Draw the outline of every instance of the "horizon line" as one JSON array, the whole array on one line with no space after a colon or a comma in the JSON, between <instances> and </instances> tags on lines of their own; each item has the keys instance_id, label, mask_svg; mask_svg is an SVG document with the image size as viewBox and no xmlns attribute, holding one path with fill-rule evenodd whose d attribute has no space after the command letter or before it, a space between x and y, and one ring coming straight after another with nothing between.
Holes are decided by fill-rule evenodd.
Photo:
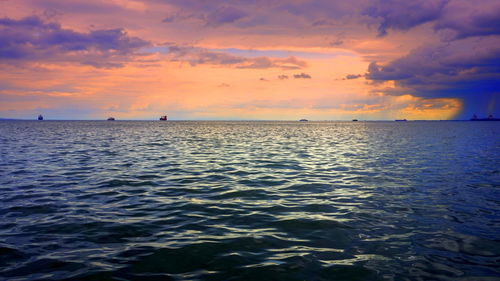
<instances>
[{"instance_id":1,"label":"horizon line","mask_svg":"<svg viewBox=\"0 0 500 281\"><path fill-rule=\"evenodd\" d=\"M245 121L253 121L257 122L261 121L266 122L266 121L281 122L304 122L299 119L288 119L284 120L280 119L175 119L169 120L147 119L117 119L113 120L99 119L48 119L40 120L34 119L12 118L1 118L0 116L0 121L105 121L109 122L124 121L157 121L161 122L170 121L238 121L236 122ZM409 122L416 121L470 121L470 119L356 119L356 121L353 119L317 119L319 120L306 119L305 122L364 122L385 121L389 121L404 120Z\"/></svg>"}]
</instances>

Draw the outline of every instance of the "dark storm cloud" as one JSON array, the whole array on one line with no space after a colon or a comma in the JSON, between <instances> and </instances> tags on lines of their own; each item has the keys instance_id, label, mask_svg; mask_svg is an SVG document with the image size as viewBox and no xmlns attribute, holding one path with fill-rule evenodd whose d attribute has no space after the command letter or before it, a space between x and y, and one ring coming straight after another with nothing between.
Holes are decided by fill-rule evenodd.
<instances>
[{"instance_id":1,"label":"dark storm cloud","mask_svg":"<svg viewBox=\"0 0 500 281\"><path fill-rule=\"evenodd\" d=\"M367 77L372 80L378 81L393 80L400 81L406 85L418 85L426 82L433 82L430 84L453 82L458 79L468 81L487 77L500 75L500 37L488 37L486 38L470 38L452 42L420 47L411 51L408 55L393 61L388 64L381 66L374 62L370 64Z\"/></svg>"},{"instance_id":2,"label":"dark storm cloud","mask_svg":"<svg viewBox=\"0 0 500 281\"><path fill-rule=\"evenodd\" d=\"M299 73L301 74L295 74L292 76L296 79L311 79L311 76L309 74L303 73Z\"/></svg>"},{"instance_id":3,"label":"dark storm cloud","mask_svg":"<svg viewBox=\"0 0 500 281\"><path fill-rule=\"evenodd\" d=\"M88 33L83 33L63 28L57 23L48 23L35 16L20 19L0 18L0 25L0 58L4 61L48 61L73 62L90 65L97 67L119 67L141 48L148 46L148 42L136 37L131 37L122 29L95 30Z\"/></svg>"},{"instance_id":4,"label":"dark storm cloud","mask_svg":"<svg viewBox=\"0 0 500 281\"><path fill-rule=\"evenodd\" d=\"M500 100L500 32L500 2L489 0L477 2L459 0L441 1L434 1L384 1L378 2L364 12L368 15L380 19L379 35L386 35L389 29L407 30L424 23L429 23L440 40L436 43L430 45L418 46L405 56L384 64L373 61L369 66L367 78L375 82L394 81L398 87L382 91L389 95L398 95L407 94L427 98L458 98L463 101L464 107L460 118L468 118L472 113L500 115L498 104L495 109L495 100Z\"/></svg>"},{"instance_id":5,"label":"dark storm cloud","mask_svg":"<svg viewBox=\"0 0 500 281\"><path fill-rule=\"evenodd\" d=\"M492 99L500 93L500 44L500 37L494 37L470 38L449 42L445 42L434 45L420 47L412 51L407 55L382 66L375 62L371 63L368 70L367 79L377 82L390 81L395 81L397 86L405 91L386 91L386 94L398 95L405 93L427 98L459 98L463 100L465 108L462 117L469 115L474 111L483 112Z\"/></svg>"},{"instance_id":6,"label":"dark storm cloud","mask_svg":"<svg viewBox=\"0 0 500 281\"><path fill-rule=\"evenodd\" d=\"M484 0L480 3L458 1L449 3L446 7L444 15L438 20L434 26L435 30L443 33L444 40L454 40L477 36L481 36L500 35L500 1L494 1Z\"/></svg>"},{"instance_id":7,"label":"dark storm cloud","mask_svg":"<svg viewBox=\"0 0 500 281\"><path fill-rule=\"evenodd\" d=\"M447 4L448 0L415 0L411 1L391 0L379 0L375 1L372 1L370 6L364 11L364 14L376 18L380 19L380 23L378 27L379 36L383 36L387 34L388 29L408 30L414 27L424 23L438 19L442 14L444 6Z\"/></svg>"}]
</instances>

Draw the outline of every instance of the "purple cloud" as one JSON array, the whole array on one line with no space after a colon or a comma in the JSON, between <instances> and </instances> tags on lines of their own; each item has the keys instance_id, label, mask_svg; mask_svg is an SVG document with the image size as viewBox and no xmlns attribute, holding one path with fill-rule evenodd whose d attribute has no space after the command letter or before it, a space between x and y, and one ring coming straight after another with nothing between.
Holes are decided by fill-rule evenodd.
<instances>
[{"instance_id":1,"label":"purple cloud","mask_svg":"<svg viewBox=\"0 0 500 281\"><path fill-rule=\"evenodd\" d=\"M484 0L479 4L471 1L431 0L403 1L393 0L379 0L372 3L368 8L364 10L364 14L380 20L378 28L379 36L385 36L389 29L402 30L408 30L419 25L429 22L434 22L433 26L436 31L442 31L446 33L445 36L452 40L461 39L472 36L496 35L500 34L500 2L492 0Z\"/></svg>"},{"instance_id":2,"label":"purple cloud","mask_svg":"<svg viewBox=\"0 0 500 281\"><path fill-rule=\"evenodd\" d=\"M320 0L315 1L251 0L220 1L178 0L172 0L167 3L175 8L176 12L167 16L163 21L168 22L176 22L188 17L202 19L198 24L205 25L204 27L216 27L226 25L239 29L247 31L251 29L259 33L278 34L294 34L299 35L304 32L313 33L324 33L326 29L341 28L344 23L354 18L357 12L365 5L363 0L342 1Z\"/></svg>"},{"instance_id":3,"label":"purple cloud","mask_svg":"<svg viewBox=\"0 0 500 281\"><path fill-rule=\"evenodd\" d=\"M463 0L415 0L411 1L393 0L383 0L365 1L361 0L341 1L318 0L314 1L246 1L242 0L210 2L193 0L173 0L168 3L176 8L174 12L164 18L163 22L178 22L190 19L209 27L214 27L231 24L235 27L244 29L253 28L261 32L281 32L290 33L307 31L309 33L335 31L350 31L350 36L365 35L366 30L361 28L367 20L371 23L376 22L379 36L384 36L391 30L407 31L422 24L429 23L438 31L448 30L453 33L452 38L462 38L476 34L499 34L498 21L500 3L496 0L483 0L479 3ZM348 42L347 38L338 38L331 42L331 46L338 46ZM357 27L353 28L346 27L346 22L354 22ZM260 8L265 5L265 9Z\"/></svg>"},{"instance_id":4,"label":"purple cloud","mask_svg":"<svg viewBox=\"0 0 500 281\"><path fill-rule=\"evenodd\" d=\"M397 87L383 90L387 95L400 95L407 94L427 98L457 98L462 100L464 105L460 118L467 118L474 113L500 115L500 108L495 105L495 101L500 99L500 33L500 2L491 0L485 0L480 3L458 0L436 1L411 1L404 2L384 1L372 6L366 13L371 16L380 18L379 35L385 35L388 29L408 30L416 26L430 21L434 30L442 41L429 45L419 46L406 55L385 64L372 62L369 66L366 78L376 83L386 81L394 81Z\"/></svg>"},{"instance_id":5,"label":"purple cloud","mask_svg":"<svg viewBox=\"0 0 500 281\"><path fill-rule=\"evenodd\" d=\"M174 3L177 7L177 11L170 13L161 21L167 23L172 23L186 21L194 21L209 27L215 27L236 22L248 16L247 12L239 8L222 4L220 5L210 3L210 5L204 5L200 2L193 2L188 1L184 2Z\"/></svg>"},{"instance_id":6,"label":"purple cloud","mask_svg":"<svg viewBox=\"0 0 500 281\"><path fill-rule=\"evenodd\" d=\"M167 15L162 21L164 23L177 23L185 21L197 22L201 23L205 22L206 24L206 15L202 13L200 13L196 11L191 11L193 12L182 10L178 10Z\"/></svg>"},{"instance_id":7,"label":"purple cloud","mask_svg":"<svg viewBox=\"0 0 500 281\"><path fill-rule=\"evenodd\" d=\"M443 33L444 39L453 40L476 36L481 36L500 35L500 1L483 0L480 4L469 1L464 2L460 1L451 2L446 7L443 17L439 18L434 26L434 29Z\"/></svg>"},{"instance_id":8,"label":"purple cloud","mask_svg":"<svg viewBox=\"0 0 500 281\"><path fill-rule=\"evenodd\" d=\"M420 47L412 51L407 55L384 65L372 62L369 67L366 78L375 82L394 81L402 91L392 89L384 92L391 95L410 94L426 98L459 98L463 100L465 107L461 117L465 118L475 112L485 112L487 105L500 95L500 45L500 37L470 38ZM495 112L498 116L500 112Z\"/></svg>"},{"instance_id":9,"label":"purple cloud","mask_svg":"<svg viewBox=\"0 0 500 281\"><path fill-rule=\"evenodd\" d=\"M223 6L207 15L206 22L208 26L217 26L229 23L232 23L247 16L247 13L239 9L229 6Z\"/></svg>"},{"instance_id":10,"label":"purple cloud","mask_svg":"<svg viewBox=\"0 0 500 281\"><path fill-rule=\"evenodd\" d=\"M97 67L118 67L128 60L141 48L150 45L150 43L137 37L131 37L122 29L97 30L86 33L76 32L72 30L62 28L58 23L47 23L35 16L17 20L8 18L0 19L0 58L7 61L21 60L28 61L49 61L72 62L90 65Z\"/></svg>"},{"instance_id":11,"label":"purple cloud","mask_svg":"<svg viewBox=\"0 0 500 281\"><path fill-rule=\"evenodd\" d=\"M387 34L387 29L409 30L409 29L424 23L438 19L442 14L444 6L448 3L448 0L415 0L411 1L389 0L379 0L371 2L370 6L364 11L364 14L381 20L378 28L379 36L383 36Z\"/></svg>"}]
</instances>

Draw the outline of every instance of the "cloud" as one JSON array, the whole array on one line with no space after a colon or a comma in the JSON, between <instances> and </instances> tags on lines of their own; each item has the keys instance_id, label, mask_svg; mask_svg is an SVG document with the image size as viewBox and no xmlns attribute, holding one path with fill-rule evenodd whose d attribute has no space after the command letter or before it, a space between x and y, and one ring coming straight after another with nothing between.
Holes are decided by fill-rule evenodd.
<instances>
[{"instance_id":1,"label":"cloud","mask_svg":"<svg viewBox=\"0 0 500 281\"><path fill-rule=\"evenodd\" d=\"M7 61L19 61L72 62L100 67L117 67L121 66L137 53L139 49L147 46L151 43L136 37L131 37L122 29L95 30L88 33L83 33L63 28L57 23L47 23L38 17L33 16L20 19L0 18L0 25L0 59Z\"/></svg>"},{"instance_id":2,"label":"cloud","mask_svg":"<svg viewBox=\"0 0 500 281\"><path fill-rule=\"evenodd\" d=\"M339 39L336 39L332 41L329 44L329 46L336 47L340 46L345 43L343 42L345 41L343 41Z\"/></svg>"},{"instance_id":3,"label":"cloud","mask_svg":"<svg viewBox=\"0 0 500 281\"><path fill-rule=\"evenodd\" d=\"M16 74L18 64L31 63L31 68L40 67L75 76L77 71L86 72L89 68L77 66L82 64L102 68L120 67L128 64L133 67L120 69L116 71L103 70L100 79L109 78L108 83L95 82L94 91L109 95L112 86L127 81L136 86L130 95L155 95L156 89L163 87L170 92L200 92L198 87L213 87L219 98L228 91L216 87L227 87L217 77L237 77L238 88L250 90L261 76L278 80L293 79L311 79L309 74L325 73L326 60L331 60L340 81L365 78L372 83L330 83L319 77L312 87L335 93L330 98L340 96L344 87L354 87L361 93L377 93L377 97L385 97L384 104L411 95L421 100L422 107L415 102L414 109L428 108L427 100L440 99L443 104L451 100L464 100L464 113L474 108L495 108L493 100L498 100L499 62L498 48L500 33L500 2L496 0L471 1L467 0L362 0L340 1L229 0L213 1L187 0L115 0L109 1L91 0L58 1L50 0L29 0L6 6L5 14L15 18L0 18L0 59L4 79L27 85L34 72ZM204 76L193 83L193 77L205 69L182 68L169 79L157 78L171 73L154 69L137 69L141 67L162 66L169 68L171 60L195 66L211 66L219 74ZM271 87L280 87L288 98L299 96L301 89L286 89L294 83L270 83L265 91L272 91ZM90 93L87 82L82 82L78 88ZM33 14L33 12L47 16L22 18L18 16ZM153 81L162 81L159 87L149 88ZM122 96L129 87L119 89L115 94ZM264 95L264 90L258 89L250 95ZM124 27L134 32L135 37L118 27ZM369 68L365 77L364 68L369 62ZM358 101L355 106L362 107L363 101ZM324 57L325 64L316 63ZM30 84L34 90L40 85ZM165 41L176 41L165 46ZM144 55L158 49L157 53ZM39 83L47 84L49 79ZM383 36L395 32L393 36Z\"/></svg>"},{"instance_id":4,"label":"cloud","mask_svg":"<svg viewBox=\"0 0 500 281\"><path fill-rule=\"evenodd\" d=\"M365 24L355 25L350 24L358 21L359 11L365 4L366 0L336 1L327 0L307 1L290 1L276 0L266 1L260 0L210 1L188 0L168 0L169 10L163 22L173 22L187 24L183 27L191 28L195 26L199 29L195 31L204 38L218 32L212 27L218 27L225 32L224 37L243 35L250 35L250 38L240 37L245 41L252 39L251 37L267 34L276 36L265 40L260 44L264 44L292 36L293 40L282 42L286 44L296 44L302 41L309 41L308 37L313 34L324 36L333 32L345 31L350 34L354 29L367 31ZM336 40L337 46L348 41L342 40ZM322 46L327 46L329 42L322 42ZM193 29L188 31L193 34Z\"/></svg>"},{"instance_id":5,"label":"cloud","mask_svg":"<svg viewBox=\"0 0 500 281\"><path fill-rule=\"evenodd\" d=\"M322 19L320 20L318 20L311 23L311 26L315 27L332 26L336 25L332 20Z\"/></svg>"},{"instance_id":6,"label":"cloud","mask_svg":"<svg viewBox=\"0 0 500 281\"><path fill-rule=\"evenodd\" d=\"M193 5L183 5L186 3L177 3L177 10L170 13L161 21L165 23L172 23L187 22L196 23L201 26L210 27L218 27L227 24L234 23L248 16L247 12L241 9L226 5L218 6L217 4L206 7L203 5L198 5L201 3L193 3Z\"/></svg>"},{"instance_id":7,"label":"cloud","mask_svg":"<svg viewBox=\"0 0 500 281\"><path fill-rule=\"evenodd\" d=\"M484 0L479 4L474 2L462 0L421 0L409 1L387 0L378 0L372 2L370 6L364 10L363 14L379 20L378 32L380 37L386 35L389 29L405 31L422 24L432 21L434 30L444 32L444 36L449 39L461 39L472 36L496 35L500 34L500 2L493 0Z\"/></svg>"},{"instance_id":8,"label":"cloud","mask_svg":"<svg viewBox=\"0 0 500 281\"><path fill-rule=\"evenodd\" d=\"M164 23L174 23L191 20L198 21L205 21L205 19L204 15L200 14L189 13L180 11L176 11L178 12L171 13L166 16L162 21Z\"/></svg>"},{"instance_id":9,"label":"cloud","mask_svg":"<svg viewBox=\"0 0 500 281\"><path fill-rule=\"evenodd\" d=\"M91 0L54 1L52 0L38 0L36 1L28 0L22 2L27 4L36 11L43 11L44 13L49 10L49 14L70 14L74 15L79 14L85 14L114 15L129 11L134 11L143 10L146 6L141 3L133 1L139 5L134 5L132 1L122 0L99 1ZM130 2L131 5L124 5L124 2ZM22 9L22 5L19 5L18 8Z\"/></svg>"},{"instance_id":10,"label":"cloud","mask_svg":"<svg viewBox=\"0 0 500 281\"><path fill-rule=\"evenodd\" d=\"M301 74L295 74L292 76L296 79L311 79L311 76L309 74L303 73L299 73Z\"/></svg>"},{"instance_id":11,"label":"cloud","mask_svg":"<svg viewBox=\"0 0 500 281\"><path fill-rule=\"evenodd\" d=\"M238 21L238 20L243 18L247 16L247 13L239 9L229 6L223 6L210 13L206 18L206 24L209 26L217 26Z\"/></svg>"},{"instance_id":12,"label":"cloud","mask_svg":"<svg viewBox=\"0 0 500 281\"><path fill-rule=\"evenodd\" d=\"M237 68L255 68L259 69L270 68L293 69L299 69L307 66L306 62L298 59L295 57L291 56L286 58L277 58L259 57L247 60L248 64L242 65Z\"/></svg>"},{"instance_id":13,"label":"cloud","mask_svg":"<svg viewBox=\"0 0 500 281\"><path fill-rule=\"evenodd\" d=\"M461 117L465 118L475 112L484 112L490 103L500 95L500 49L500 37L489 36L480 38L469 38L447 42L443 42L432 45L422 46L413 50L407 55L383 65L373 61L368 68L367 78L377 83L394 80L396 87L391 90L382 90L387 94L394 95L411 94L415 96L427 98L459 98L463 100L465 107Z\"/></svg>"},{"instance_id":14,"label":"cloud","mask_svg":"<svg viewBox=\"0 0 500 281\"><path fill-rule=\"evenodd\" d=\"M378 28L379 36L385 36L388 29L407 30L424 23L438 19L441 15L444 7L448 2L450 0L415 0L411 1L389 0L378 0L376 1L372 1L370 6L366 8L363 14L379 19L380 21Z\"/></svg>"},{"instance_id":15,"label":"cloud","mask_svg":"<svg viewBox=\"0 0 500 281\"><path fill-rule=\"evenodd\" d=\"M351 80L353 79L357 79L363 76L364 75L359 74L355 75L356 74L348 74L350 75L346 75L345 79Z\"/></svg>"},{"instance_id":16,"label":"cloud","mask_svg":"<svg viewBox=\"0 0 500 281\"><path fill-rule=\"evenodd\" d=\"M389 81L394 83L394 87L383 88L378 90L388 95L397 96L409 94L427 99L454 98L463 101L463 110L458 118L467 118L474 113L500 115L500 110L494 103L500 98L500 39L500 2L492 0L482 0L480 4L463 0L453 0L441 1L433 1L408 1L404 2L384 1L375 3L364 13L370 16L380 18L379 35L385 35L389 29L408 30L421 24L429 22L430 26L437 36L437 42L422 45L417 47L404 56L386 63L371 62L368 69L367 79L379 84Z\"/></svg>"},{"instance_id":17,"label":"cloud","mask_svg":"<svg viewBox=\"0 0 500 281\"><path fill-rule=\"evenodd\" d=\"M434 26L434 29L441 32L445 40L455 40L475 36L481 36L500 35L500 25L498 24L500 21L500 1L483 0L480 4L469 1L452 1L447 5L442 17L437 20Z\"/></svg>"},{"instance_id":18,"label":"cloud","mask_svg":"<svg viewBox=\"0 0 500 281\"><path fill-rule=\"evenodd\" d=\"M171 61L184 61L194 66L201 64L207 64L231 67L242 69L266 69L270 68L291 69L300 69L306 67L307 63L304 61L292 56L285 58L277 58L263 57L265 56L251 58L229 54L229 53L213 51L207 49L187 46L181 46L173 45L168 48L168 56Z\"/></svg>"}]
</instances>

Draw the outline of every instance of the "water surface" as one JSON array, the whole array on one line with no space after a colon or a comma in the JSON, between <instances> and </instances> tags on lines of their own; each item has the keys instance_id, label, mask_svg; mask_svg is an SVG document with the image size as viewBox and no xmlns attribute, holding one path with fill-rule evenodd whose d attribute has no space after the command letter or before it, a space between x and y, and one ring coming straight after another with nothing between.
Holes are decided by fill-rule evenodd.
<instances>
[{"instance_id":1,"label":"water surface","mask_svg":"<svg viewBox=\"0 0 500 281\"><path fill-rule=\"evenodd\" d=\"M253 122L63 121L0 121L0 279L15 280L396 280L500 280L500 122Z\"/></svg>"}]
</instances>

